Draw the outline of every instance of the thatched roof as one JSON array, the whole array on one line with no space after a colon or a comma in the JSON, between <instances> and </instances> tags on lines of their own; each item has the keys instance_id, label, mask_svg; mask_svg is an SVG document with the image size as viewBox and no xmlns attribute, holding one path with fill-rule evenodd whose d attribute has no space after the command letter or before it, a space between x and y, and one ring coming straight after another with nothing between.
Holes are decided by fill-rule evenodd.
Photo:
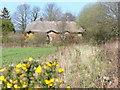
<instances>
[{"instance_id":1,"label":"thatched roof","mask_svg":"<svg viewBox=\"0 0 120 90\"><path fill-rule=\"evenodd\" d=\"M77 22L72 22L66 21L68 22L54 21L35 21L33 22L29 25L28 26L25 31L26 32L30 31L35 32L47 32L51 30L53 30L57 32L65 31L76 32L83 32L83 29L81 28L77 28L76 23Z\"/></svg>"}]
</instances>

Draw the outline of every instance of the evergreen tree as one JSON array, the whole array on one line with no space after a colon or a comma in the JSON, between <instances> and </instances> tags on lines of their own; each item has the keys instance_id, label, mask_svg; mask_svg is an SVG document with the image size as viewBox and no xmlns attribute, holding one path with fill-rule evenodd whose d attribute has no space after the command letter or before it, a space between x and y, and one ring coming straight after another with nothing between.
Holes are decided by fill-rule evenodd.
<instances>
[{"instance_id":1,"label":"evergreen tree","mask_svg":"<svg viewBox=\"0 0 120 90\"><path fill-rule=\"evenodd\" d=\"M9 19L10 20L9 10L8 12L7 7L6 9L4 6L3 11L0 12L3 14L0 15L2 19Z\"/></svg>"},{"instance_id":2,"label":"evergreen tree","mask_svg":"<svg viewBox=\"0 0 120 90\"><path fill-rule=\"evenodd\" d=\"M2 11L1 10L2 15L1 13L0 18L1 16L0 20L2 23L0 27L2 28L2 32L3 36L5 36L10 32L14 31L15 32L14 26L12 22L11 21L10 17L9 12L7 9L7 8L4 7Z\"/></svg>"}]
</instances>

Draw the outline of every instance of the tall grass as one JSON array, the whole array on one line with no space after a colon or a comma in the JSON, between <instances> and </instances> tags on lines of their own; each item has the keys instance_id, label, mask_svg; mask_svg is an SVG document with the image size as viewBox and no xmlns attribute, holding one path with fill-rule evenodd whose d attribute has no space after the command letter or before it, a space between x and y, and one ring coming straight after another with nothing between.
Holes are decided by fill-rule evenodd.
<instances>
[{"instance_id":1,"label":"tall grass","mask_svg":"<svg viewBox=\"0 0 120 90\"><path fill-rule=\"evenodd\" d=\"M63 84L60 86L64 88L67 85L69 85L74 88L90 88L95 87L93 88L111 87L111 82L108 82L111 80L107 80L107 84L106 85L106 81L104 81L107 76L107 75L104 74L109 70L112 70L109 68L112 68L112 64L110 63L108 64L105 59L106 59L103 53L101 53L102 51L103 50L98 47L86 45L82 46L74 45L75 46L65 47L60 51L54 54L49 56L46 60L50 60L55 58L59 60L59 65L65 69L65 71L61 78L64 79L64 84Z\"/></svg>"}]
</instances>

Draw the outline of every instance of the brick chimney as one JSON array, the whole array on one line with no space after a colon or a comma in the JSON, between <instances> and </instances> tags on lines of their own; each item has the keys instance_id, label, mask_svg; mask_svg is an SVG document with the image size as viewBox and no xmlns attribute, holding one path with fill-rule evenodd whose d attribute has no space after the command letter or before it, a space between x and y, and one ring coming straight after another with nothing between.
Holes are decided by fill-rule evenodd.
<instances>
[{"instance_id":1,"label":"brick chimney","mask_svg":"<svg viewBox=\"0 0 120 90\"><path fill-rule=\"evenodd\" d=\"M43 21L43 17L41 15L40 17L40 21Z\"/></svg>"}]
</instances>

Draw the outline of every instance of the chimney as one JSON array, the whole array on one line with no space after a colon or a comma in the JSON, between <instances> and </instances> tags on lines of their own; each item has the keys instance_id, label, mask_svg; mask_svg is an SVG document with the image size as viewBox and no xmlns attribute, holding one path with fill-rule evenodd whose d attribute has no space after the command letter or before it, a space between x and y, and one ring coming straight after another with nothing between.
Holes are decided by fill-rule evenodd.
<instances>
[{"instance_id":1,"label":"chimney","mask_svg":"<svg viewBox=\"0 0 120 90\"><path fill-rule=\"evenodd\" d=\"M43 17L41 15L40 17L40 21L43 21Z\"/></svg>"}]
</instances>

